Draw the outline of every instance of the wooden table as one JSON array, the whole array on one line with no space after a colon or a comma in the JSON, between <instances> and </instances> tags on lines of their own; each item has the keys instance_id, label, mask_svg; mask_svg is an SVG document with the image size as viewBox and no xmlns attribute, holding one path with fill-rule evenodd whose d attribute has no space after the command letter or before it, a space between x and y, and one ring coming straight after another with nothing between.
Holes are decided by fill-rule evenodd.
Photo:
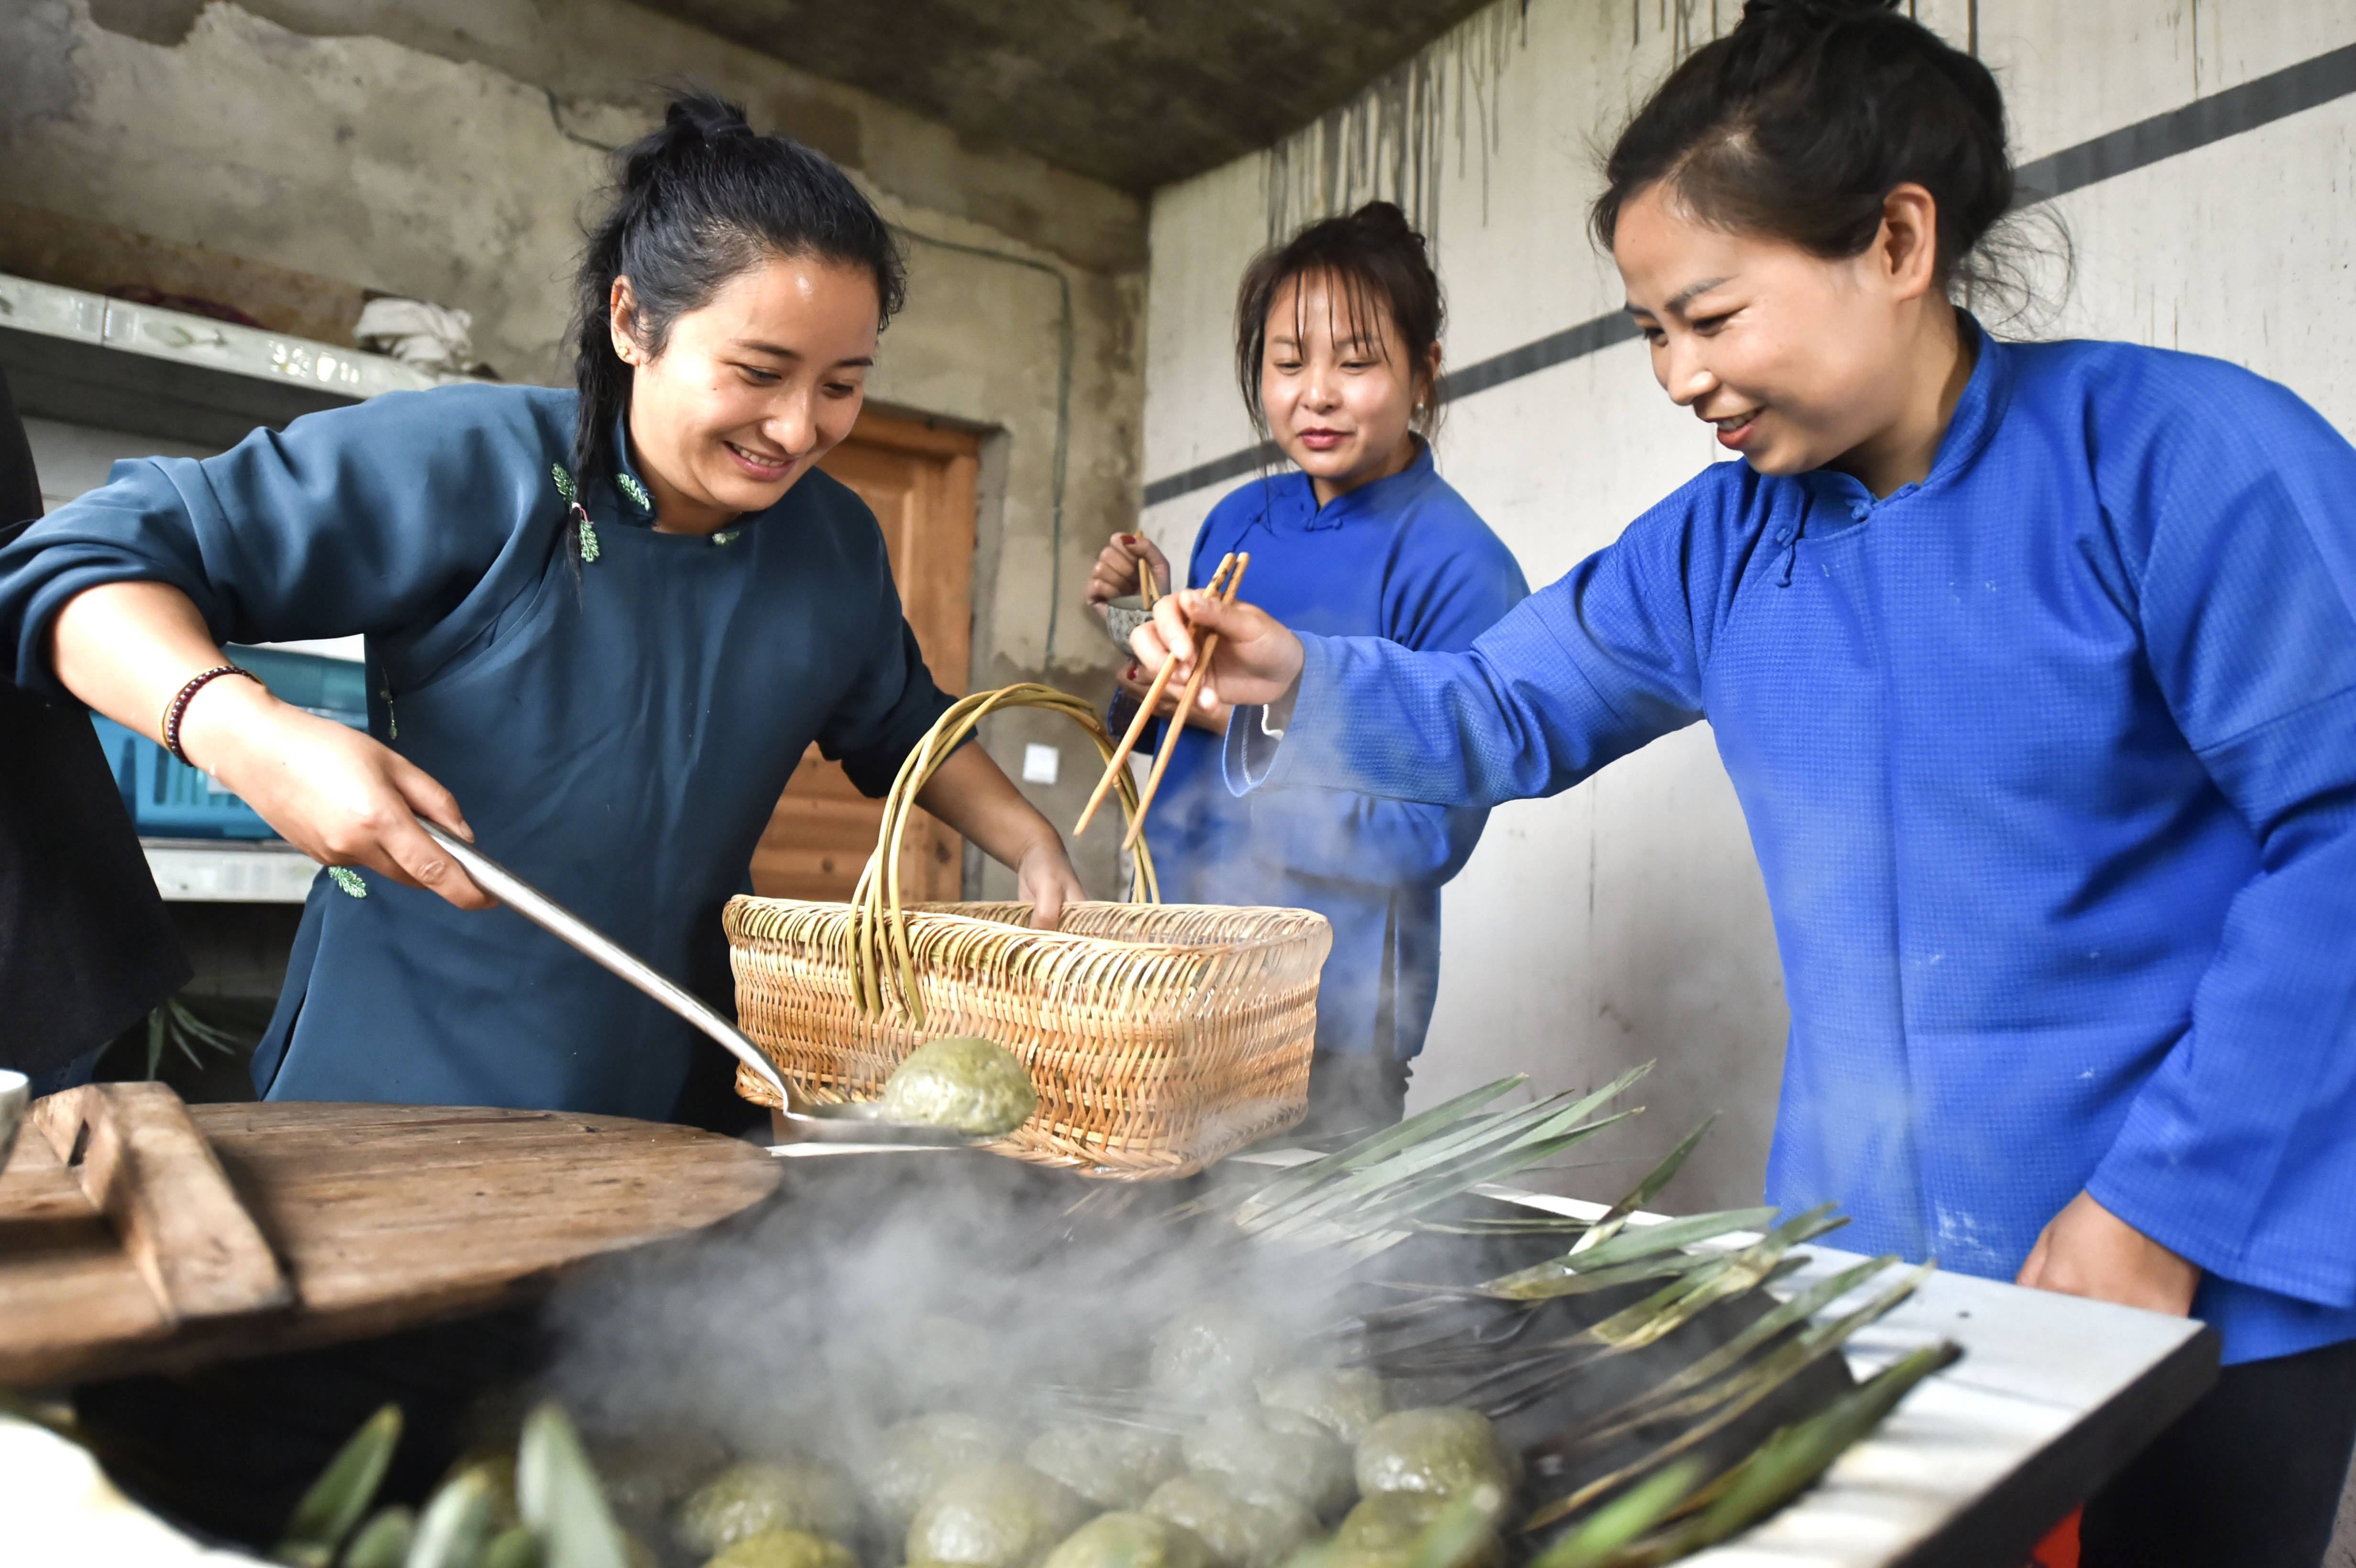
<instances>
[{"instance_id":1,"label":"wooden table","mask_svg":"<svg viewBox=\"0 0 2356 1568\"><path fill-rule=\"evenodd\" d=\"M144 1194L92 1182L107 1140L96 1138L74 1170L38 1127L27 1125L0 1180L0 1384L23 1385L107 1377L350 1339L494 1307L542 1289L566 1269L600 1254L712 1224L768 1196L779 1169L761 1148L695 1129L613 1117L471 1108L277 1104L193 1106L179 1111L219 1164L208 1179L202 1150L174 1140L160 1102L126 1096L142 1109L125 1136L154 1177Z\"/></svg>"}]
</instances>

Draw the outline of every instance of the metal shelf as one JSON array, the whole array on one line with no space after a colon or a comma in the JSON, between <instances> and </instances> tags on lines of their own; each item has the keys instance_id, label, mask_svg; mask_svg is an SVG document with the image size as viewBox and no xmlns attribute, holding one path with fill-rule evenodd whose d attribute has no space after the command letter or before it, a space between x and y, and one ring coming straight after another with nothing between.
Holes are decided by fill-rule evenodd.
<instances>
[{"instance_id":1,"label":"metal shelf","mask_svg":"<svg viewBox=\"0 0 2356 1568\"><path fill-rule=\"evenodd\" d=\"M140 841L163 899L171 902L304 903L320 866L283 840L173 839L143 837Z\"/></svg>"},{"instance_id":2,"label":"metal shelf","mask_svg":"<svg viewBox=\"0 0 2356 1568\"><path fill-rule=\"evenodd\" d=\"M386 391L426 389L461 379L439 376L386 357L0 274L0 358L21 413L143 435L227 448L261 425L279 427L304 413L348 405Z\"/></svg>"}]
</instances>

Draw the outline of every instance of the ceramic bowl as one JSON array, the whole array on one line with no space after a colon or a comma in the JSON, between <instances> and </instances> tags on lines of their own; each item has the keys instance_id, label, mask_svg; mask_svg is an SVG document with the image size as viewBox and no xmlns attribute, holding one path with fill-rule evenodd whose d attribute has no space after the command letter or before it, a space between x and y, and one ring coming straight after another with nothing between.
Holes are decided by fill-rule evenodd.
<instances>
[{"instance_id":1,"label":"ceramic bowl","mask_svg":"<svg viewBox=\"0 0 2356 1568\"><path fill-rule=\"evenodd\" d=\"M1151 618L1150 613L1137 595L1130 595L1108 601L1105 606L1105 624L1108 634L1125 653L1129 651L1130 634Z\"/></svg>"},{"instance_id":2,"label":"ceramic bowl","mask_svg":"<svg viewBox=\"0 0 2356 1568\"><path fill-rule=\"evenodd\" d=\"M0 1071L0 1168L5 1168L15 1142L29 1100L28 1079L24 1073L11 1071Z\"/></svg>"}]
</instances>

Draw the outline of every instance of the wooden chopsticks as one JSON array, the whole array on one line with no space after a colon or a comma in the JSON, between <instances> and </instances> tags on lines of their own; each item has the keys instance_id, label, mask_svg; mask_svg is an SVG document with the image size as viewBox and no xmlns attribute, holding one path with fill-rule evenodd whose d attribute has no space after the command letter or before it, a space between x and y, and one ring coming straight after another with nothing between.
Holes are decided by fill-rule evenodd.
<instances>
[{"instance_id":1,"label":"wooden chopsticks","mask_svg":"<svg viewBox=\"0 0 2356 1568\"><path fill-rule=\"evenodd\" d=\"M1119 775L1166 690L1177 661L1165 658L1073 830L1076 837L1084 832ZM1171 754L1177 731L1174 728L1164 739L1137 808L1136 817L1123 847L1134 847L1145 812ZM1225 585L1225 600L1232 602L1249 557L1230 552L1223 558L1207 584L1208 592L1219 592ZM1186 685L1173 725L1183 726L1186 703L1194 699L1216 638L1214 633L1199 651L1194 672Z\"/></svg>"}]
</instances>

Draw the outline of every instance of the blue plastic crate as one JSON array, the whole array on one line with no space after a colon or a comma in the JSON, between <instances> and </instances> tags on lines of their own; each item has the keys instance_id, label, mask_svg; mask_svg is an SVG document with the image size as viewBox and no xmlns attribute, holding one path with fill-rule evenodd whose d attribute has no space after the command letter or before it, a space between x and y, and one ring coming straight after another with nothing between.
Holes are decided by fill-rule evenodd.
<instances>
[{"instance_id":1,"label":"blue plastic crate","mask_svg":"<svg viewBox=\"0 0 2356 1568\"><path fill-rule=\"evenodd\" d=\"M143 837L269 839L278 836L248 805L202 773L171 756L157 741L93 713L92 721L126 808ZM281 700L358 729L367 728L365 671L360 664L273 649L233 647L228 650L236 662L254 671Z\"/></svg>"}]
</instances>

